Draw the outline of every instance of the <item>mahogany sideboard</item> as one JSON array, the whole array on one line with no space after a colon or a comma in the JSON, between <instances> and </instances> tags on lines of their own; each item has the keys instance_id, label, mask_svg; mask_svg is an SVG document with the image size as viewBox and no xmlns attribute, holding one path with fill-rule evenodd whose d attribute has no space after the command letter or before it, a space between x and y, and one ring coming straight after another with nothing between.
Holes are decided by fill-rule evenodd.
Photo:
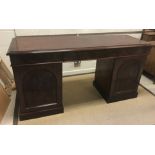
<instances>
[{"instance_id":1,"label":"mahogany sideboard","mask_svg":"<svg viewBox=\"0 0 155 155\"><path fill-rule=\"evenodd\" d=\"M116 35L94 34L83 34L81 35L65 35L43 36L23 36L15 37L12 41L7 54L10 56L11 64L13 69L17 90L15 109L15 118L22 120L40 117L64 112L62 93L62 63L78 60L90 60L97 59L96 70L93 85L108 103L137 97L137 91L141 75L146 58L149 53L151 46L146 42L127 35Z\"/></svg>"}]
</instances>

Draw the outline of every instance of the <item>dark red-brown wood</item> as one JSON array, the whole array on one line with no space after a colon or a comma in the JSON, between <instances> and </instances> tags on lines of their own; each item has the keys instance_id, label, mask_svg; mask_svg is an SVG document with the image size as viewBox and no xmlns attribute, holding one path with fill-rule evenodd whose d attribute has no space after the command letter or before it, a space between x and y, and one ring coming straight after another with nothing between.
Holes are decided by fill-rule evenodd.
<instances>
[{"instance_id":1,"label":"dark red-brown wood","mask_svg":"<svg viewBox=\"0 0 155 155\"><path fill-rule=\"evenodd\" d=\"M149 30L145 29L146 30L143 30L142 38L141 39L145 41L149 41L149 42L153 47L150 52L150 53L147 58L146 61L144 68L144 72L143 73L147 76L153 80L154 80L154 84L155 82L155 30L153 29Z\"/></svg>"},{"instance_id":2,"label":"dark red-brown wood","mask_svg":"<svg viewBox=\"0 0 155 155\"><path fill-rule=\"evenodd\" d=\"M19 114L20 116L20 120L31 118L32 116L36 117L42 114L47 114L50 110L50 114L55 114L56 112L55 111L59 112L63 112L62 97L62 63L50 63L46 64L42 64L38 65L38 64L20 66L16 67L13 66L13 70L14 72L16 85L18 93L19 100L18 101L20 104L20 110Z\"/></svg>"},{"instance_id":3,"label":"dark red-brown wood","mask_svg":"<svg viewBox=\"0 0 155 155\"><path fill-rule=\"evenodd\" d=\"M141 75L143 67L146 57L146 55L142 56L135 56L123 58L116 58L104 60L101 59L97 61L96 71L95 76L94 85L102 96L103 96L108 103L131 98L137 97L138 94L137 91Z\"/></svg>"},{"instance_id":4,"label":"dark red-brown wood","mask_svg":"<svg viewBox=\"0 0 155 155\"><path fill-rule=\"evenodd\" d=\"M91 60L96 59L97 63L94 82L94 85L102 96L106 99L107 102L113 102L125 99L136 97L139 81L145 60L152 46L147 43L126 35L118 35L88 34L86 35L70 35L48 36L39 36L17 37L13 39L8 52L13 70L17 87L17 98L15 114L17 119L19 115L20 120L40 117L63 112L62 91L62 63L65 62L77 60Z\"/></svg>"},{"instance_id":5,"label":"dark red-brown wood","mask_svg":"<svg viewBox=\"0 0 155 155\"><path fill-rule=\"evenodd\" d=\"M9 49L8 54L12 55L15 54L44 53L60 52L62 53L66 51L78 51L76 52L87 50L106 49L111 48L109 49L116 48L135 47L139 46L143 47L144 46L149 46L149 44L145 42L127 35L109 35L97 34L95 35L91 34L89 35L66 35L46 36L32 36L20 37L20 36L13 39Z\"/></svg>"}]
</instances>

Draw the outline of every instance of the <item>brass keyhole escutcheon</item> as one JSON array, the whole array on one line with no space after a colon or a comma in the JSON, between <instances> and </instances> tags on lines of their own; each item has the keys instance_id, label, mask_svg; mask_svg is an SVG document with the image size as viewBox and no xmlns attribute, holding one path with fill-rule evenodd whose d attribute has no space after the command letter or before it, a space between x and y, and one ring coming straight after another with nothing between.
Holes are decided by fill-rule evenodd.
<instances>
[{"instance_id":1,"label":"brass keyhole escutcheon","mask_svg":"<svg viewBox=\"0 0 155 155\"><path fill-rule=\"evenodd\" d=\"M80 67L81 65L81 61L74 61L74 67Z\"/></svg>"}]
</instances>

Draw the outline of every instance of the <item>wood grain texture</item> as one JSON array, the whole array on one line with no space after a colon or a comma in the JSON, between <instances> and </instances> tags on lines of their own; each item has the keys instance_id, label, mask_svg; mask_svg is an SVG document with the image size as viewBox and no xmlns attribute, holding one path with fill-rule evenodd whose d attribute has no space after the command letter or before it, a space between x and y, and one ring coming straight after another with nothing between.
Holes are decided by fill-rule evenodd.
<instances>
[{"instance_id":1,"label":"wood grain texture","mask_svg":"<svg viewBox=\"0 0 155 155\"><path fill-rule=\"evenodd\" d=\"M45 36L33 36L21 37L17 37L13 39L9 49L8 52L9 55L14 54L42 53L55 52L75 51L79 52L80 51L90 50L89 51L96 49L104 49L111 48L109 49L116 48L130 47L145 46L149 46L149 44L145 42L127 35L103 35L97 34L95 35L91 34L89 35L65 35Z\"/></svg>"},{"instance_id":2,"label":"wood grain texture","mask_svg":"<svg viewBox=\"0 0 155 155\"><path fill-rule=\"evenodd\" d=\"M137 91L141 75L143 68L144 63L146 58L146 56L142 56L136 57L132 56L134 57L122 58L118 58L106 60L107 61L102 60L98 60L97 62L95 76L94 85L101 95L105 98L108 103L113 102L119 101L120 100L132 98L137 97Z\"/></svg>"},{"instance_id":3,"label":"wood grain texture","mask_svg":"<svg viewBox=\"0 0 155 155\"><path fill-rule=\"evenodd\" d=\"M149 30L149 33L148 30L144 30L143 34L141 39L146 41L150 41L149 42L152 46L152 48L149 55L148 55L144 69L144 72L147 74L145 75L149 75L148 77L152 76L151 77L152 80L153 78L155 83L155 30Z\"/></svg>"},{"instance_id":4,"label":"wood grain texture","mask_svg":"<svg viewBox=\"0 0 155 155\"><path fill-rule=\"evenodd\" d=\"M74 35L46 36L42 36L18 37L13 40L8 51L8 55L10 56L11 63L13 70L17 87L18 101L15 112L19 110L19 117L21 120L39 117L64 112L62 94L62 64L63 62L79 60L92 60L97 59L97 65L94 83L94 85L107 102L112 102L132 98L137 96L137 89L145 60L152 45L129 36L119 35L90 35L82 35L78 36Z\"/></svg>"},{"instance_id":5,"label":"wood grain texture","mask_svg":"<svg viewBox=\"0 0 155 155\"><path fill-rule=\"evenodd\" d=\"M31 117L31 119L33 114L36 118L39 112L40 115L41 111L43 113L46 111L56 109L61 109L61 113L63 111L62 98L62 64L60 63L58 64L52 63L50 64L25 66L13 67L16 82L17 88L17 93L19 97L18 103L19 101L20 103L20 111L19 115L21 120L25 118Z\"/></svg>"}]
</instances>

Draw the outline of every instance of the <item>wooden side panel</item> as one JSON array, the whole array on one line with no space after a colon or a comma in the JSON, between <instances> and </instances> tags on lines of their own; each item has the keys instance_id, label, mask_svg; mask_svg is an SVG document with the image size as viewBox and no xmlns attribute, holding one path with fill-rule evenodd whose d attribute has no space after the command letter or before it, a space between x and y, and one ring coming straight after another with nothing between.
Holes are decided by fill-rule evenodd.
<instances>
[{"instance_id":1,"label":"wooden side panel","mask_svg":"<svg viewBox=\"0 0 155 155\"><path fill-rule=\"evenodd\" d=\"M103 98L107 98L109 97L109 93L111 89L111 84L113 72L114 65L114 61L116 60L112 59L99 59L98 61L97 59L96 69L95 76L94 85L97 89L102 95L103 96L105 97Z\"/></svg>"},{"instance_id":2,"label":"wooden side panel","mask_svg":"<svg viewBox=\"0 0 155 155\"><path fill-rule=\"evenodd\" d=\"M152 47L152 48L149 55L148 55L144 69L144 74L150 78L154 80L155 83L155 47ZM149 41L155 41L155 30L151 29L152 30L146 30L148 29L144 30L142 40Z\"/></svg>"},{"instance_id":3,"label":"wooden side panel","mask_svg":"<svg viewBox=\"0 0 155 155\"><path fill-rule=\"evenodd\" d=\"M19 113L20 117L21 120L32 116L39 117L44 115L45 110L47 114L49 110L51 115L59 110L63 113L62 96L62 64L60 63L50 63L48 64L35 65L21 66L15 67L13 68L16 80L17 90L19 99L20 107Z\"/></svg>"},{"instance_id":4,"label":"wooden side panel","mask_svg":"<svg viewBox=\"0 0 155 155\"><path fill-rule=\"evenodd\" d=\"M147 58L146 65L145 63L144 71L148 73L154 77L154 81L155 79L155 47L153 47L150 52L150 53Z\"/></svg>"}]
</instances>

